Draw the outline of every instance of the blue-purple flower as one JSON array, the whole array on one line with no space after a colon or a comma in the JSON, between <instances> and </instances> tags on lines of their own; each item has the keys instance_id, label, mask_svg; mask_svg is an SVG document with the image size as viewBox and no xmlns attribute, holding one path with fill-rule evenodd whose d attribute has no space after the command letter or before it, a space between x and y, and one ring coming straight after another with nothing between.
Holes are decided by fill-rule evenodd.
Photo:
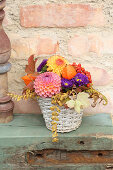
<instances>
[{"instance_id":1,"label":"blue-purple flower","mask_svg":"<svg viewBox=\"0 0 113 170\"><path fill-rule=\"evenodd\" d=\"M38 67L37 70L37 72L40 72L45 65L46 65L47 61L47 59L44 59Z\"/></svg>"},{"instance_id":2,"label":"blue-purple flower","mask_svg":"<svg viewBox=\"0 0 113 170\"><path fill-rule=\"evenodd\" d=\"M86 75L79 73L75 74L77 75L72 79L72 81L76 86L80 86L87 85L89 82L88 77Z\"/></svg>"},{"instance_id":3,"label":"blue-purple flower","mask_svg":"<svg viewBox=\"0 0 113 170\"><path fill-rule=\"evenodd\" d=\"M62 78L61 82L61 86L64 88L71 88L73 86L73 82L70 80L63 78Z\"/></svg>"}]
</instances>

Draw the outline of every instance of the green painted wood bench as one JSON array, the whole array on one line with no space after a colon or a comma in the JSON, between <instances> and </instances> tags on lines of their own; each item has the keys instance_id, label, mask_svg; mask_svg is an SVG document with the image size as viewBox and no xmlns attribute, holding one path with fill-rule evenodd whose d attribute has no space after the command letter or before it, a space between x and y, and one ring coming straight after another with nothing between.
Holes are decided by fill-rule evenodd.
<instances>
[{"instance_id":1,"label":"green painted wood bench","mask_svg":"<svg viewBox=\"0 0 113 170\"><path fill-rule=\"evenodd\" d=\"M0 124L0 170L4 169L9 170L34 170L41 169L49 170L47 169L55 170L53 169L64 170L95 170L113 169L113 130L111 118L108 114L100 114L87 117L83 117L83 119L81 127L75 131L69 133L59 134L59 143L51 143L51 132L45 126L44 121L41 115L34 115L32 114L28 115L24 115L18 114L14 116L14 120L7 124Z\"/></svg>"}]
</instances>

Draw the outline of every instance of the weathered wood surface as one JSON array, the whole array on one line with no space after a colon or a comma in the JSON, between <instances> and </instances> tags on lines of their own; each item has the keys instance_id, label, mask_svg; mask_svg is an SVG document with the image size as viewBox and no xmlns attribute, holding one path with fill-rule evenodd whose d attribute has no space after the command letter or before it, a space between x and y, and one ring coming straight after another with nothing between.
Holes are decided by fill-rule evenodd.
<instances>
[{"instance_id":1,"label":"weathered wood surface","mask_svg":"<svg viewBox=\"0 0 113 170\"><path fill-rule=\"evenodd\" d=\"M32 149L39 150L46 148L51 148L55 147L57 149L78 150L113 150L113 128L111 119L109 115L107 114L101 114L88 117L84 117L82 123L81 127L79 128L75 131L69 133L59 134L59 139L60 139L58 144L54 143L54 145L51 141L51 137L52 133L45 126L44 119L43 121L42 115L25 115L17 114L19 115L15 115L15 120L5 125L6 124L0 124L0 147L12 147L15 145L16 147L20 147L25 145L25 142L28 146L29 145L33 144ZM8 140L4 140L4 138L6 139Z\"/></svg>"},{"instance_id":2,"label":"weathered wood surface","mask_svg":"<svg viewBox=\"0 0 113 170\"><path fill-rule=\"evenodd\" d=\"M40 166L41 167L31 166L33 167L23 166L25 167L19 166L18 168L18 165L12 166L14 165L5 165L1 164L0 166L0 170L113 170L113 165L111 168L111 164L107 169L107 166L100 164L78 164L74 165L76 164L72 165L74 164L70 165L60 165L54 166L56 165L48 167L44 167Z\"/></svg>"},{"instance_id":3,"label":"weathered wood surface","mask_svg":"<svg viewBox=\"0 0 113 170\"><path fill-rule=\"evenodd\" d=\"M43 149L45 150L37 151L31 151L27 152L27 156L26 156L28 164L33 165L42 165L42 164L46 166L47 165L58 165L71 164L86 163L112 163L113 161L113 151L68 151L65 149L66 150L52 149Z\"/></svg>"},{"instance_id":4,"label":"weathered wood surface","mask_svg":"<svg viewBox=\"0 0 113 170\"><path fill-rule=\"evenodd\" d=\"M113 162L113 130L111 118L108 114L101 114L88 117L84 117L82 123L81 127L74 131L69 133L59 134L59 143L51 143L51 137L52 133L45 126L44 119L43 121L42 115L21 115L18 114L14 116L14 120L6 124L0 124L0 169L4 168L7 169L28 169L32 170L39 169L52 169L52 170L60 168L61 169L77 169L81 170L96 169L96 170L113 168L113 165L111 165Z\"/></svg>"}]
</instances>

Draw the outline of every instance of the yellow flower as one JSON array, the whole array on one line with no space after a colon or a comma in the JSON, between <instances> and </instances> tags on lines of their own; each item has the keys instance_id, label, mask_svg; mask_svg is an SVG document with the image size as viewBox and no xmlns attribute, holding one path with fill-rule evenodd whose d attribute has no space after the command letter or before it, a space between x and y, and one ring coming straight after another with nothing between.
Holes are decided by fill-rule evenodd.
<instances>
[{"instance_id":1,"label":"yellow flower","mask_svg":"<svg viewBox=\"0 0 113 170\"><path fill-rule=\"evenodd\" d=\"M63 57L56 55L51 57L50 57L47 62L48 69L47 70L47 71L51 71L59 75L60 76L62 72L62 71L66 65L67 63L68 65L68 61L63 58Z\"/></svg>"}]
</instances>

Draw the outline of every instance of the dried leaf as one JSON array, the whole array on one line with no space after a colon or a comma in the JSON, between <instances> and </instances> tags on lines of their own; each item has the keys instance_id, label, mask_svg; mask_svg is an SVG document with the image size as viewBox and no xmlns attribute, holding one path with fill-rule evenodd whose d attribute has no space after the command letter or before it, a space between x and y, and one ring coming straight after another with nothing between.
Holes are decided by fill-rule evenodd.
<instances>
[{"instance_id":1,"label":"dried leaf","mask_svg":"<svg viewBox=\"0 0 113 170\"><path fill-rule=\"evenodd\" d=\"M58 117L56 116L52 116L52 120L59 121Z\"/></svg>"},{"instance_id":2,"label":"dried leaf","mask_svg":"<svg viewBox=\"0 0 113 170\"><path fill-rule=\"evenodd\" d=\"M93 98L93 102L91 106L94 107L95 107L99 98L99 94L97 93L92 93L90 96L90 98Z\"/></svg>"},{"instance_id":3,"label":"dried leaf","mask_svg":"<svg viewBox=\"0 0 113 170\"><path fill-rule=\"evenodd\" d=\"M58 135L56 130L52 135L53 138L57 137Z\"/></svg>"},{"instance_id":4,"label":"dried leaf","mask_svg":"<svg viewBox=\"0 0 113 170\"><path fill-rule=\"evenodd\" d=\"M88 89L88 87L84 86L79 86L81 87L76 87L75 91L78 93L84 91Z\"/></svg>"},{"instance_id":5,"label":"dried leaf","mask_svg":"<svg viewBox=\"0 0 113 170\"><path fill-rule=\"evenodd\" d=\"M33 90L34 89L33 85L34 87L34 82L33 81L31 82L26 86L24 87L22 95L24 93L26 93L24 92L28 89Z\"/></svg>"},{"instance_id":6,"label":"dried leaf","mask_svg":"<svg viewBox=\"0 0 113 170\"><path fill-rule=\"evenodd\" d=\"M65 105L64 103L64 106L67 110L69 108L66 103Z\"/></svg>"},{"instance_id":7,"label":"dried leaf","mask_svg":"<svg viewBox=\"0 0 113 170\"><path fill-rule=\"evenodd\" d=\"M37 61L37 59L34 59L34 55L31 55L28 60L28 65L26 65L25 71L27 74L31 74L35 72L35 65Z\"/></svg>"},{"instance_id":8,"label":"dried leaf","mask_svg":"<svg viewBox=\"0 0 113 170\"><path fill-rule=\"evenodd\" d=\"M58 116L58 114L55 110L53 113L52 111L52 116Z\"/></svg>"},{"instance_id":9,"label":"dried leaf","mask_svg":"<svg viewBox=\"0 0 113 170\"><path fill-rule=\"evenodd\" d=\"M53 138L52 142L58 142L60 140L57 138Z\"/></svg>"},{"instance_id":10,"label":"dried leaf","mask_svg":"<svg viewBox=\"0 0 113 170\"><path fill-rule=\"evenodd\" d=\"M38 72L34 72L32 75L32 76L36 77L40 74Z\"/></svg>"},{"instance_id":11,"label":"dried leaf","mask_svg":"<svg viewBox=\"0 0 113 170\"><path fill-rule=\"evenodd\" d=\"M82 90L78 87L75 89L76 93L82 92Z\"/></svg>"}]
</instances>

